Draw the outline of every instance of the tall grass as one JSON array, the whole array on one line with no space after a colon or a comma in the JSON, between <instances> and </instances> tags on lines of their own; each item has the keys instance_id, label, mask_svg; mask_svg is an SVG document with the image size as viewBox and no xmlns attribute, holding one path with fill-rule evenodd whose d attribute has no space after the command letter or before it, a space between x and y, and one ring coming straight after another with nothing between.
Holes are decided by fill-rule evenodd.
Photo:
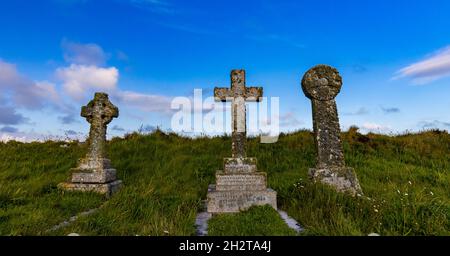
<instances>
[{"instance_id":1,"label":"tall grass","mask_svg":"<svg viewBox=\"0 0 450 256\"><path fill-rule=\"evenodd\" d=\"M146 135L134 133L122 138L115 138L108 143L109 156L125 186L108 201L100 195L61 192L55 186L68 178L69 169L76 166L76 161L86 150L84 145L77 143L50 142L25 144L16 142L0 143L0 235L63 235L74 232L86 235L195 235L195 218L206 196L208 184L213 183L215 171L222 168L222 158L230 155L231 142L229 137L200 138L192 139L158 131ZM289 134L282 134L276 144L260 144L258 139L250 138L247 155L258 157L258 168L268 173L268 185L278 192L278 205L301 224L306 230L305 235L364 235L375 232L385 235L450 235L450 137L448 133L439 131L426 131L416 134L389 136L371 134L361 135L353 128L342 135L347 166L354 167L366 196L354 198L335 192L326 186L311 183L307 177L307 169L314 166L315 152L312 134L307 130ZM53 232L44 232L74 214L103 205L95 214L80 218L69 226ZM237 215L223 218L217 222L244 223L248 218ZM248 234L248 230L241 232L222 227L220 234Z\"/></svg>"}]
</instances>

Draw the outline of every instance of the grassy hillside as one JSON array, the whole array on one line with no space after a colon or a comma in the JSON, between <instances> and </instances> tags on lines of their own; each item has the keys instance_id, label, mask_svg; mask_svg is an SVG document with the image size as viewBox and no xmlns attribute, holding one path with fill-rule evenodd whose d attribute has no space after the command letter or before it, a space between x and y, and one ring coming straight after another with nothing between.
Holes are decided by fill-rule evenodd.
<instances>
[{"instance_id":1,"label":"grassy hillside","mask_svg":"<svg viewBox=\"0 0 450 256\"><path fill-rule=\"evenodd\" d=\"M132 134L123 139L116 138L109 142L109 156L125 186L109 200L95 194L60 192L56 185L68 178L69 170L86 151L85 145L77 143L52 142L23 144L18 142L0 143L0 235L63 235L74 232L86 235L195 235L194 220L206 196L208 184L214 183L214 172L222 167L222 158L230 155L231 142L229 137L191 139L157 132L148 135ZM444 132L434 131L391 137L371 134L364 136L352 129L342 135L347 165L354 167L366 196L370 198L353 198L337 193L325 186L311 183L307 177L307 169L314 166L315 153L312 134L306 131L281 136L277 144L260 144L256 138L249 141L248 155L258 157L258 169L268 172L269 186L278 192L278 205L301 224L307 230L303 235L364 235L375 232L385 235L450 235L450 135ZM269 223L263 219L278 217L265 207L236 215L215 218L210 221L210 233L220 235L291 235L291 231L283 228L277 219ZM76 214L103 205L96 213L80 218L72 224L57 231L45 231ZM250 230L241 227L248 226L254 219L259 226Z\"/></svg>"}]
</instances>

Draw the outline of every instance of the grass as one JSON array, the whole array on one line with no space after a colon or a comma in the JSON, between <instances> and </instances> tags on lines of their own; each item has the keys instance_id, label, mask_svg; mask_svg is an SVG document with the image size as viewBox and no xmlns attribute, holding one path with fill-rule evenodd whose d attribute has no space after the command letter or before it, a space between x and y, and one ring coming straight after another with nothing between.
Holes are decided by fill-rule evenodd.
<instances>
[{"instance_id":1,"label":"grass","mask_svg":"<svg viewBox=\"0 0 450 256\"><path fill-rule=\"evenodd\" d=\"M288 227L280 217L276 210L267 205L265 206L252 207L246 211L234 214L227 214L217 215L208 221L208 234L214 236L293 236L297 235L296 231Z\"/></svg>"},{"instance_id":2,"label":"grass","mask_svg":"<svg viewBox=\"0 0 450 256\"><path fill-rule=\"evenodd\" d=\"M194 226L196 214L202 207L202 202L206 197L208 184L214 183L214 174L222 165L222 158L230 155L231 142L229 137L202 138L192 139L158 131L145 135L136 133L128 135L124 139L115 138L108 143L109 156L125 186L109 200L96 194L64 193L56 188L57 184L68 179L69 171L86 151L85 145L78 143L51 142L22 144L18 142L0 143L0 235L64 235L74 232L86 235L194 235L196 231ZM365 235L374 232L384 235L450 235L450 136L447 132L433 131L393 136L359 134L355 128L342 134L347 165L355 169L366 197L354 198L335 192L327 186L311 183L307 177L308 168L314 166L315 152L312 133L305 131L282 135L276 144L262 144L255 138L249 140L247 154L258 158L258 168L268 173L268 183L278 194L278 206L299 222L306 231L301 235ZM217 217L211 220L209 233L219 235L291 235L289 231L271 209L257 207L245 213ZM92 215L81 217L71 225L56 231L45 231L76 214L101 205L100 209Z\"/></svg>"}]
</instances>

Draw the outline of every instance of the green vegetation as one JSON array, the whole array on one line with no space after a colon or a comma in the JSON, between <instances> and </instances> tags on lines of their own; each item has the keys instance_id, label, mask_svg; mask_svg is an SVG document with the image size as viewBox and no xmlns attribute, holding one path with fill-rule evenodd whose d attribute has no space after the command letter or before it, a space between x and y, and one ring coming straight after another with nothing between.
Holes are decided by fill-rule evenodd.
<instances>
[{"instance_id":1,"label":"green vegetation","mask_svg":"<svg viewBox=\"0 0 450 256\"><path fill-rule=\"evenodd\" d=\"M288 227L280 217L277 211L270 206L266 205L266 206L251 207L249 210L235 214L224 214L213 217L208 223L208 227L209 235L218 236L292 236L297 235L296 231Z\"/></svg>"},{"instance_id":2,"label":"green vegetation","mask_svg":"<svg viewBox=\"0 0 450 256\"><path fill-rule=\"evenodd\" d=\"M74 232L84 235L195 235L195 218L206 196L208 184L213 183L215 171L221 168L222 158L230 155L230 137L201 138L193 139L157 131L147 135L135 133L128 135L123 139L116 138L109 142L108 149L110 158L124 184L123 188L109 200L95 194L87 194L62 192L57 189L57 184L67 179L71 168L76 166L76 160L86 152L85 146L78 143L50 142L25 144L16 142L0 143L0 235L64 235ZM278 192L278 205L301 224L306 230L302 235L365 235L374 232L384 235L450 235L450 134L439 131L429 131L418 134L405 134L392 137L372 134L362 136L354 128L342 135L347 165L355 168L366 197L353 198L343 194L336 193L325 185L313 184L307 178L308 168L314 166L315 152L312 133L305 131L282 135L276 144L261 144L257 138L250 139L247 154L258 158L258 168L268 173L269 186ZM262 207L256 207L245 213L216 217L210 220L210 234L223 235L292 235L273 210ZM50 228L76 214L103 205L97 212L80 218L69 226L56 231L46 232Z\"/></svg>"}]
</instances>

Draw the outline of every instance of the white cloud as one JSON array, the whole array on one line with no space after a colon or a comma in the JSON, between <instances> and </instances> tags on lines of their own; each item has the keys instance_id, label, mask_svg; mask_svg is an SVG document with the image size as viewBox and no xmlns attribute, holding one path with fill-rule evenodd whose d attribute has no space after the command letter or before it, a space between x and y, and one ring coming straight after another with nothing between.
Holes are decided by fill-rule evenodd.
<instances>
[{"instance_id":1,"label":"white cloud","mask_svg":"<svg viewBox=\"0 0 450 256\"><path fill-rule=\"evenodd\" d=\"M17 112L14 108L10 107L0 106L0 124L7 125L15 125L25 123L29 120L22 115L23 114L17 113Z\"/></svg>"},{"instance_id":2,"label":"white cloud","mask_svg":"<svg viewBox=\"0 0 450 256\"><path fill-rule=\"evenodd\" d=\"M171 98L165 96L159 95L145 94L129 91L119 91L113 95L121 102L128 107L134 107L142 111L147 112L154 112L166 114L172 113L171 107Z\"/></svg>"},{"instance_id":3,"label":"white cloud","mask_svg":"<svg viewBox=\"0 0 450 256\"><path fill-rule=\"evenodd\" d=\"M173 113L170 107L171 98L161 95L146 94L129 91L121 91L118 87L119 72L117 68L113 67L106 68L90 65L71 64L70 66L57 68L55 72L56 77L62 82L62 87L60 90L54 83L47 81L33 81L20 74L17 70L15 65L0 60L0 87L2 95L9 96L0 103L10 103L11 107L7 107L0 104L1 109L9 110L0 115L0 123L7 124L19 124L28 121L25 117L16 112L16 108L24 107L33 110L40 110L47 105L52 106L63 115L60 119L63 123L70 123L69 116L74 116L73 107L69 101L63 99L69 97L79 102L87 100L91 96L94 91L100 91L108 93L114 98L123 103L126 107L138 109L145 112L151 112L167 114Z\"/></svg>"},{"instance_id":4,"label":"white cloud","mask_svg":"<svg viewBox=\"0 0 450 256\"><path fill-rule=\"evenodd\" d=\"M384 133L389 132L391 131L391 127L387 125L384 125L375 123L367 122L362 125L361 128L363 132L375 132Z\"/></svg>"},{"instance_id":5,"label":"white cloud","mask_svg":"<svg viewBox=\"0 0 450 256\"><path fill-rule=\"evenodd\" d=\"M429 83L444 77L450 76L450 45L444 48L437 51L424 60L414 63L408 66L397 71L396 76L392 79L397 79L401 78L408 77L412 78L414 83L420 85Z\"/></svg>"},{"instance_id":6,"label":"white cloud","mask_svg":"<svg viewBox=\"0 0 450 256\"><path fill-rule=\"evenodd\" d=\"M294 112L286 112L286 113L279 116L280 121L280 125L284 127L295 127L300 125L303 123L299 120L298 120Z\"/></svg>"},{"instance_id":7,"label":"white cloud","mask_svg":"<svg viewBox=\"0 0 450 256\"><path fill-rule=\"evenodd\" d=\"M52 141L71 141L75 140L84 141L85 138L86 137L79 133L75 135L67 134L67 132L63 135L58 135L38 133L33 131L27 132L18 131L16 132L0 132L0 142L16 141L26 143L38 141L36 142L42 142L51 140Z\"/></svg>"},{"instance_id":8,"label":"white cloud","mask_svg":"<svg viewBox=\"0 0 450 256\"><path fill-rule=\"evenodd\" d=\"M8 133L1 133L0 136L0 142L16 141L21 142L26 142L29 140L24 136L15 136Z\"/></svg>"},{"instance_id":9,"label":"white cloud","mask_svg":"<svg viewBox=\"0 0 450 256\"><path fill-rule=\"evenodd\" d=\"M44 141L48 138L50 138L51 137L47 136L33 132L23 132L17 131L15 132L0 132L0 142L16 141L26 143L36 141Z\"/></svg>"},{"instance_id":10,"label":"white cloud","mask_svg":"<svg viewBox=\"0 0 450 256\"><path fill-rule=\"evenodd\" d=\"M64 38L62 42L62 46L64 53L64 58L66 62L74 64L89 65L94 65L99 66L105 64L109 56L104 51L99 45L92 43L85 44L74 42L69 41Z\"/></svg>"},{"instance_id":11,"label":"white cloud","mask_svg":"<svg viewBox=\"0 0 450 256\"><path fill-rule=\"evenodd\" d=\"M63 87L65 92L74 99L78 100L82 100L87 93L96 90L107 92L112 92L116 89L119 75L119 71L115 67L105 68L94 66L88 66L75 64L71 64L69 67L59 68L56 71L57 77L63 81Z\"/></svg>"},{"instance_id":12,"label":"white cloud","mask_svg":"<svg viewBox=\"0 0 450 256\"><path fill-rule=\"evenodd\" d=\"M45 97L49 99L53 102L58 102L60 99L60 97L56 89L55 83L54 85L53 83L46 81L39 81L35 82L36 89L37 87L36 94L39 96L37 97L45 98Z\"/></svg>"},{"instance_id":13,"label":"white cloud","mask_svg":"<svg viewBox=\"0 0 450 256\"><path fill-rule=\"evenodd\" d=\"M19 79L18 74L16 68L17 67L13 64L5 62L0 59L0 87L6 87L9 82Z\"/></svg>"},{"instance_id":14,"label":"white cloud","mask_svg":"<svg viewBox=\"0 0 450 256\"><path fill-rule=\"evenodd\" d=\"M22 107L33 110L40 109L44 106L50 104L55 104L58 100L58 96L54 85L46 81L42 82L36 82L20 74L14 64L8 63L0 60L0 88L5 96L7 93L16 107Z\"/></svg>"},{"instance_id":15,"label":"white cloud","mask_svg":"<svg viewBox=\"0 0 450 256\"><path fill-rule=\"evenodd\" d=\"M55 113L55 117L64 124L73 123L79 115L79 104L92 98L93 92L99 91L109 93L112 99L122 103L122 107L147 112L161 113L167 115L173 113L170 107L171 98L161 95L156 95L120 90L118 86L119 72L116 67L99 67L98 65L105 64L108 56L97 44L80 44L63 40L62 45L64 52L64 58L70 65L57 68L54 74L57 82L51 81L34 81L24 75L20 74L15 64L6 62L0 59L0 125L19 125L33 121L22 115L18 110L24 109L39 111L46 107L51 107ZM12 129L4 129L0 132L1 140L15 139L21 141L30 141L43 136L19 132L11 133ZM118 58L127 59L126 55L121 51ZM5 135L7 131L11 132Z\"/></svg>"}]
</instances>

